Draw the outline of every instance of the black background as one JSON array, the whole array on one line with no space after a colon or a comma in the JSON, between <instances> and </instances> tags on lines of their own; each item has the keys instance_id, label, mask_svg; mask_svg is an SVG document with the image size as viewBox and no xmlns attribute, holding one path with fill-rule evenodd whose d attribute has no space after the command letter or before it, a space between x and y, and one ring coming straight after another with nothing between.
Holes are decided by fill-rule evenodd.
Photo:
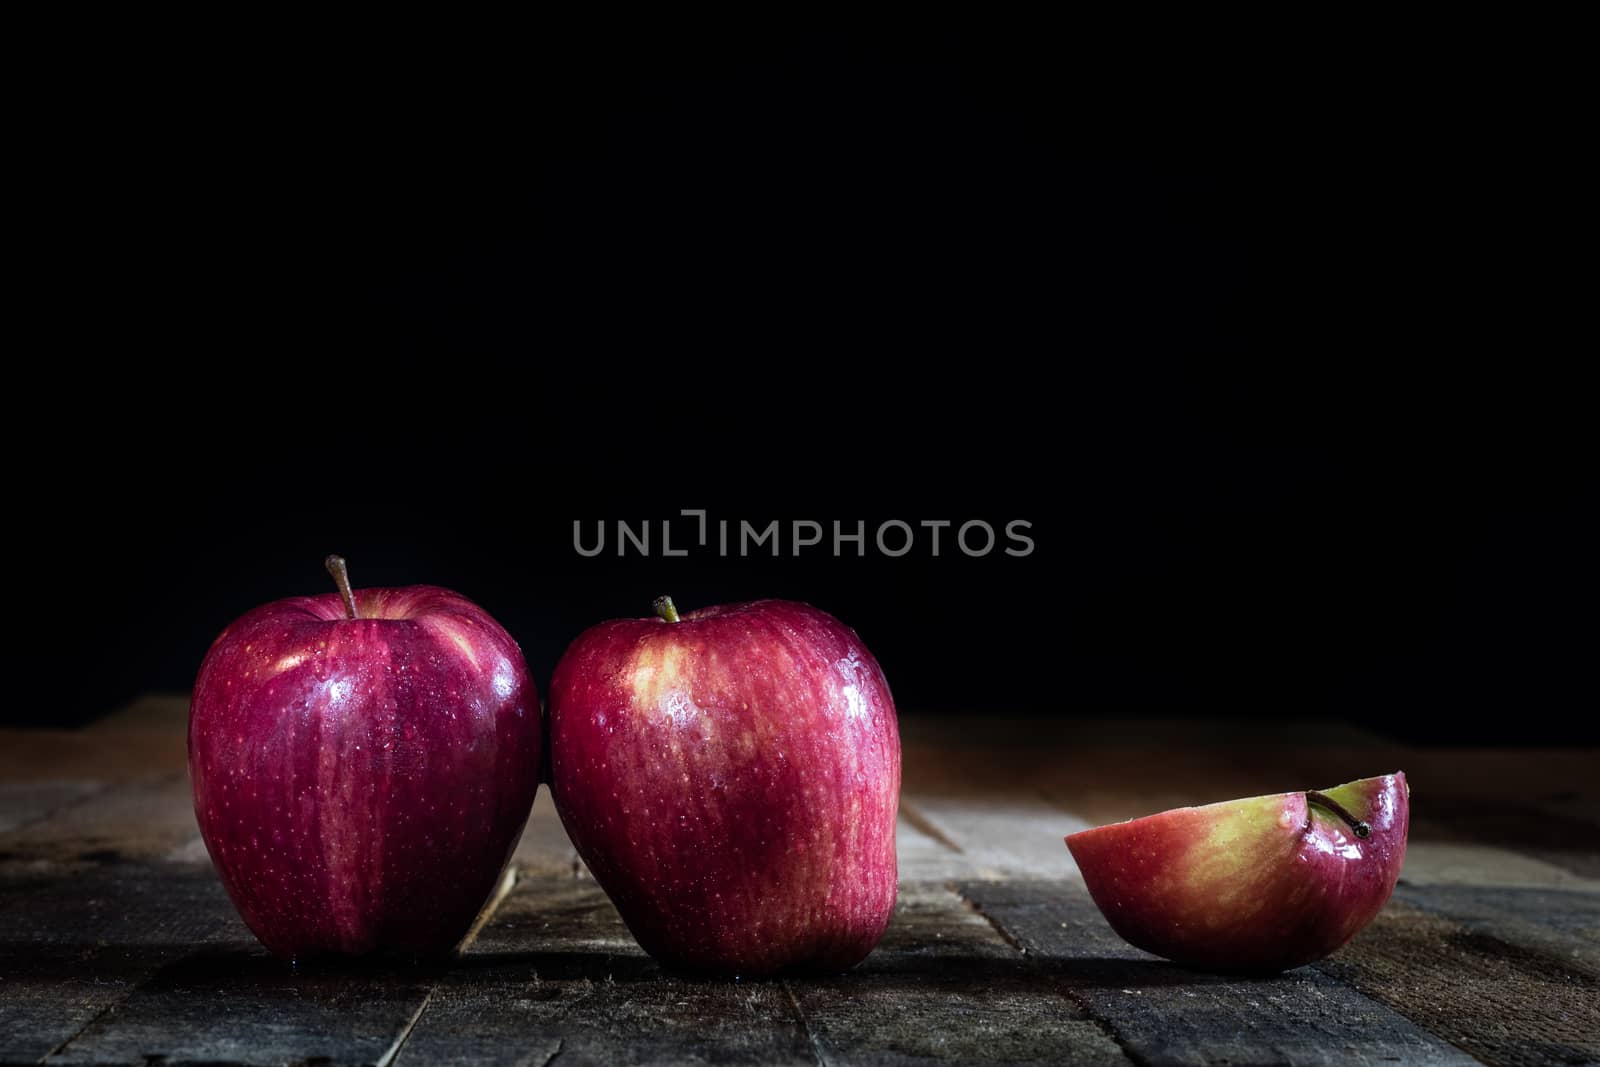
<instances>
[{"instance_id":1,"label":"black background","mask_svg":"<svg viewBox=\"0 0 1600 1067\"><path fill-rule=\"evenodd\" d=\"M1014 26L863 33L639 31L439 41L247 49L234 38L150 53L106 43L29 98L24 301L41 320L10 394L18 595L27 607L9 719L66 726L147 689L186 689L212 636L255 603L328 588L321 557L342 551L358 585L442 583L485 604L521 640L541 689L564 645L584 627L672 592L682 608L772 595L809 600L853 624L883 662L903 713L1210 715L1345 719L1425 742L1558 742L1594 738L1591 419L1537 313L1510 300L1539 262L1520 242L1549 228L1565 171L1527 87L1486 54L1430 37L1286 32L1264 45L1229 33ZM572 525L667 520L684 507L734 522L942 520L1030 521L1032 556L929 554L834 558L826 546L783 557L579 557Z\"/></svg>"}]
</instances>

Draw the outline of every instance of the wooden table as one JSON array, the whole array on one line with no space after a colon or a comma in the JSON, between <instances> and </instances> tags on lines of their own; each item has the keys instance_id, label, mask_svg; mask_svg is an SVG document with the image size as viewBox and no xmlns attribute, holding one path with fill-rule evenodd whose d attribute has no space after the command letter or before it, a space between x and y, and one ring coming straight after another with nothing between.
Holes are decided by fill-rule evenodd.
<instances>
[{"instance_id":1,"label":"wooden table","mask_svg":"<svg viewBox=\"0 0 1600 1067\"><path fill-rule=\"evenodd\" d=\"M851 974L827 980L700 982L668 978L639 950L568 844L543 791L507 879L456 962L432 967L363 964L296 971L264 954L232 911L196 834L184 765L184 698L149 698L82 731L0 731L0 1062L158 1064L205 1062L344 1064L747 1062L807 1064L1009 1062L1115 1064L1600 1063L1600 754L1593 750L1411 749L1338 726L1106 721L1043 724L980 718L906 719L898 917L878 950ZM1067 832L1172 806L1253 793L1328 785L1400 767L1412 778L1414 814L1410 852L1395 899L1367 931L1328 961L1268 980L1220 978L1182 971L1122 944L1091 905L1060 838Z\"/></svg>"}]
</instances>

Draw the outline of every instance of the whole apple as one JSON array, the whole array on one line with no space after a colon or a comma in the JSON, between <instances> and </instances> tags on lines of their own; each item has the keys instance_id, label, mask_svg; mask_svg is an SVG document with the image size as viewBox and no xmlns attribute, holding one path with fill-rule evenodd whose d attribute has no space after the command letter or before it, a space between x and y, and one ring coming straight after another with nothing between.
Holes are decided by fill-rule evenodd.
<instances>
[{"instance_id":1,"label":"whole apple","mask_svg":"<svg viewBox=\"0 0 1600 1067\"><path fill-rule=\"evenodd\" d=\"M1394 890L1406 851L1410 791L1402 772L1319 791L1291 792L1180 809L1072 834L1065 839L1092 896L1115 931L1134 946L1193 968L1221 971L1277 972L1321 959L1347 942L1378 914Z\"/></svg>"},{"instance_id":2,"label":"whole apple","mask_svg":"<svg viewBox=\"0 0 1600 1067\"><path fill-rule=\"evenodd\" d=\"M659 599L656 617L605 622L580 635L560 660L551 683L549 714L552 794L572 842L643 948L674 969L746 976L793 970L836 973L852 966L872 951L891 919L897 891L895 836L900 778L900 747L895 709L882 670L855 633L835 618L803 603L771 600L702 609L679 616L668 597Z\"/></svg>"},{"instance_id":3,"label":"whole apple","mask_svg":"<svg viewBox=\"0 0 1600 1067\"><path fill-rule=\"evenodd\" d=\"M200 667L191 708L188 741L195 809L202 836L228 893L247 925L270 951L293 959L321 953L361 954L383 947L421 956L445 953L460 941L498 881L532 807L540 767L541 727L537 697L518 645L484 610L456 593L430 586L351 591L342 559L328 558L341 593L279 600L248 612L220 634Z\"/></svg>"}]
</instances>

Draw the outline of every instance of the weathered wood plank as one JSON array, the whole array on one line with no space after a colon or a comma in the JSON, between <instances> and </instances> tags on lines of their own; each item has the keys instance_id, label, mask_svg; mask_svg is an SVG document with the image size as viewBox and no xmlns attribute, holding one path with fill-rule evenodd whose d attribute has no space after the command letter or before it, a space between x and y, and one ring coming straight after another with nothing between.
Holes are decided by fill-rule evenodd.
<instances>
[{"instance_id":1,"label":"weathered wood plank","mask_svg":"<svg viewBox=\"0 0 1600 1067\"><path fill-rule=\"evenodd\" d=\"M930 850L914 838L902 844L902 855L907 861L901 880L936 881L971 879L1072 877L1077 871L1063 842L1063 835L1088 828L1089 824L1039 797L1006 793L983 796L946 796L906 793L901 797L902 831L907 826L944 847Z\"/></svg>"},{"instance_id":2,"label":"weathered wood plank","mask_svg":"<svg viewBox=\"0 0 1600 1067\"><path fill-rule=\"evenodd\" d=\"M269 956L256 945L236 941L189 955L167 966L124 999L107 1010L47 1061L67 1064L216 1062L271 1065L310 1062L332 1067L378 1063L391 1053L424 1003L436 977L428 968L379 963L329 964L295 967Z\"/></svg>"},{"instance_id":3,"label":"weathered wood plank","mask_svg":"<svg viewBox=\"0 0 1600 1067\"><path fill-rule=\"evenodd\" d=\"M4 835L48 816L59 809L81 801L103 787L101 783L84 780L53 780L34 782L0 782L0 835Z\"/></svg>"},{"instance_id":4,"label":"weathered wood plank","mask_svg":"<svg viewBox=\"0 0 1600 1067\"><path fill-rule=\"evenodd\" d=\"M902 798L897 825L896 846L899 879L902 883L910 881L941 881L950 878L949 872L965 862L961 848Z\"/></svg>"},{"instance_id":5,"label":"weathered wood plank","mask_svg":"<svg viewBox=\"0 0 1600 1067\"><path fill-rule=\"evenodd\" d=\"M1546 955L1554 960L1575 962L1600 975L1600 893L1584 890L1530 889L1502 889L1473 886L1417 886L1402 881L1393 899L1423 911L1447 918L1476 933L1484 934L1525 950Z\"/></svg>"},{"instance_id":6,"label":"weathered wood plank","mask_svg":"<svg viewBox=\"0 0 1600 1067\"><path fill-rule=\"evenodd\" d=\"M531 811L529 819L512 857L512 862L521 873L528 877L573 875L584 874L586 870L569 840L557 814L548 786L541 786Z\"/></svg>"},{"instance_id":7,"label":"weathered wood plank","mask_svg":"<svg viewBox=\"0 0 1600 1067\"><path fill-rule=\"evenodd\" d=\"M1387 1043L1405 1063L1460 1062L1446 1038L1494 1063L1600 1061L1593 1039L1600 955L1600 851L1590 751L1418 750L1316 727L1317 746L1253 723L1245 734L1225 724L1012 723L907 719L901 858L903 880L1051 879L1055 895L1028 904L1029 885L970 887L997 927L934 885L908 886L886 942L860 969L838 979L732 984L675 980L644 958L568 844L546 792L539 799L515 859L530 874L460 962L430 970L379 964L289 975L257 949L217 886L194 828L183 762L184 697L144 702L83 731L0 731L0 1060L33 1059L58 1046L66 1062L232 1057L247 1062L379 1059L396 1050L401 1063L689 1061L724 1058L769 1062L890 1063L1050 1059L1061 1062L1119 1062L1126 1052L1141 1062L1194 1062L1231 1025L1236 1062L1365 1062ZM1331 782L1395 765L1410 771L1418 795L1411 853L1395 905L1354 944L1323 965L1262 984L1209 978L1162 965L1117 941L1084 895L1060 837L1080 827L1185 804ZM1362 1043L1336 1045L1356 1011ZM1013 905L1043 926L995 915ZM1058 896L1083 912L1056 913ZM999 931L1030 951L1022 958Z\"/></svg>"},{"instance_id":8,"label":"weathered wood plank","mask_svg":"<svg viewBox=\"0 0 1600 1067\"><path fill-rule=\"evenodd\" d=\"M541 1062L559 1052L561 1065L709 1062L813 1063L810 1047L782 987L774 983L686 980L667 975L638 948L605 895L591 879L568 874L523 879L463 955L442 977L395 1060L399 1065Z\"/></svg>"},{"instance_id":9,"label":"weathered wood plank","mask_svg":"<svg viewBox=\"0 0 1600 1067\"><path fill-rule=\"evenodd\" d=\"M457 966L444 975L395 1062L457 1064L527 1060L535 1063L559 1050L561 1063L744 1062L809 1064L1003 1062L1100 1063L1125 1065L1128 1061L1110 1038L1050 982L1041 980L1008 944L946 888L906 887L891 932L866 964L836 979L744 983L680 979L664 973L638 949L602 892L589 879L534 879L520 884Z\"/></svg>"},{"instance_id":10,"label":"weathered wood plank","mask_svg":"<svg viewBox=\"0 0 1600 1067\"><path fill-rule=\"evenodd\" d=\"M1600 974L1579 960L1531 950L1441 916L1425 912L1403 901L1392 902L1362 935L1316 968L1341 980L1492 1065L1586 1064L1600 1061Z\"/></svg>"},{"instance_id":11,"label":"weathered wood plank","mask_svg":"<svg viewBox=\"0 0 1600 1067\"><path fill-rule=\"evenodd\" d=\"M164 948L164 966L141 980L137 988L99 1013L49 1059L53 1063L187 1062L367 1064L390 1060L449 964L423 964L381 957L359 961L319 960L294 965L267 955L234 915L211 871L162 863L150 868L167 884L181 879L208 884L207 911L226 913L218 931L194 943L179 939ZM124 908L135 917L149 916L151 891L160 892L159 884L135 886ZM118 945L127 942L127 925L116 933Z\"/></svg>"},{"instance_id":12,"label":"weathered wood plank","mask_svg":"<svg viewBox=\"0 0 1600 1067\"><path fill-rule=\"evenodd\" d=\"M1600 880L1585 878L1565 866L1558 866L1535 856L1489 844L1466 841L1429 839L1425 828L1410 837L1402 877L1413 884L1444 886L1452 885L1535 889L1540 888L1600 890Z\"/></svg>"},{"instance_id":13,"label":"weathered wood plank","mask_svg":"<svg viewBox=\"0 0 1600 1067\"><path fill-rule=\"evenodd\" d=\"M1043 973L1053 976L1142 1063L1155 1064L1467 1064L1473 1059L1394 1011L1314 970L1302 969L1277 977L1256 979L1207 975L1182 969L1128 946L1108 927L1080 882L967 883L959 891L1016 943Z\"/></svg>"},{"instance_id":14,"label":"weathered wood plank","mask_svg":"<svg viewBox=\"0 0 1600 1067\"><path fill-rule=\"evenodd\" d=\"M1128 1065L1132 1062L1102 1026L1090 1018L1053 977L1040 972L953 891L941 885L903 885L893 924L875 952L850 974L819 980L792 980L786 984L813 1037L820 1061L831 1065L945 1063L1039 1063Z\"/></svg>"},{"instance_id":15,"label":"weathered wood plank","mask_svg":"<svg viewBox=\"0 0 1600 1067\"><path fill-rule=\"evenodd\" d=\"M198 836L189 783L184 772L169 773L111 786L0 836L0 851L6 864L51 864L66 865L150 859L166 856Z\"/></svg>"},{"instance_id":16,"label":"weathered wood plank","mask_svg":"<svg viewBox=\"0 0 1600 1067\"><path fill-rule=\"evenodd\" d=\"M0 893L8 903L0 912L0 1062L35 1062L64 1043L166 965L204 946L249 937L210 870L129 863L88 867L76 877L66 878L14 873L0 877Z\"/></svg>"},{"instance_id":17,"label":"weathered wood plank","mask_svg":"<svg viewBox=\"0 0 1600 1067\"><path fill-rule=\"evenodd\" d=\"M1411 834L1427 839L1485 844L1520 853L1587 879L1600 879L1600 826L1579 817L1527 807L1458 799L1444 805L1431 806L1412 823Z\"/></svg>"}]
</instances>

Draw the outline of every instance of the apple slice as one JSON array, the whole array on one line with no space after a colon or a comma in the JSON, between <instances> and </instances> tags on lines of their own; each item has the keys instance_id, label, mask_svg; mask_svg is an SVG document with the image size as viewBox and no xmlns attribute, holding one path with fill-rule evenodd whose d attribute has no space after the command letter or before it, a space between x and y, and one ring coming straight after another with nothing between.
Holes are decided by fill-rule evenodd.
<instances>
[{"instance_id":1,"label":"apple slice","mask_svg":"<svg viewBox=\"0 0 1600 1067\"><path fill-rule=\"evenodd\" d=\"M1071 834L1065 839L1093 898L1115 931L1134 946L1192 968L1233 972L1278 972L1323 958L1347 942L1380 912L1395 886L1406 852L1410 791L1402 771L1325 790L1269 795L1185 808Z\"/></svg>"}]
</instances>

